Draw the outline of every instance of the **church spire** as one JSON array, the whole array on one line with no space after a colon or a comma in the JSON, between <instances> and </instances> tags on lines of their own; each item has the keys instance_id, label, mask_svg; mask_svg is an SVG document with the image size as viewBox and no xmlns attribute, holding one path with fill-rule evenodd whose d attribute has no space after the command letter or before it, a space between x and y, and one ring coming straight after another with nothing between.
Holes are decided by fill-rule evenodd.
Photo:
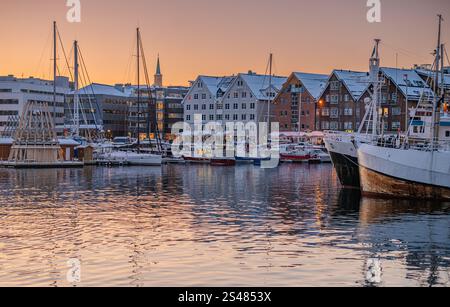
<instances>
[{"instance_id":1,"label":"church spire","mask_svg":"<svg viewBox=\"0 0 450 307\"><path fill-rule=\"evenodd\" d=\"M160 59L159 55L158 53L157 64L156 75L161 75Z\"/></svg>"},{"instance_id":2,"label":"church spire","mask_svg":"<svg viewBox=\"0 0 450 307\"><path fill-rule=\"evenodd\" d=\"M159 55L158 53L157 63L156 72L154 76L154 85L158 87L162 87L163 85L163 76L161 72L160 59Z\"/></svg>"}]
</instances>

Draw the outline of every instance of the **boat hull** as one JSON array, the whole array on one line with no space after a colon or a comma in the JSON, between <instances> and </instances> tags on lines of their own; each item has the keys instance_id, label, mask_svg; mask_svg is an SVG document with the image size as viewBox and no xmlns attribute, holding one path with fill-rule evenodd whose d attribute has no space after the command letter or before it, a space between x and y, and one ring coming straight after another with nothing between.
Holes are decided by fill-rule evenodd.
<instances>
[{"instance_id":1,"label":"boat hull","mask_svg":"<svg viewBox=\"0 0 450 307\"><path fill-rule=\"evenodd\" d=\"M433 200L450 200L450 189L411 181L409 181L385 175L363 167L360 167L361 176L362 194L367 197L386 198L416 199Z\"/></svg>"},{"instance_id":2,"label":"boat hull","mask_svg":"<svg viewBox=\"0 0 450 307\"><path fill-rule=\"evenodd\" d=\"M311 159L311 156L309 155L297 155L281 154L280 157L281 157L281 161L284 162L300 163L307 162Z\"/></svg>"},{"instance_id":3,"label":"boat hull","mask_svg":"<svg viewBox=\"0 0 450 307\"><path fill-rule=\"evenodd\" d=\"M211 166L235 166L236 164L236 160L234 159L222 159L218 158L220 159L211 159L211 163L210 161Z\"/></svg>"},{"instance_id":4,"label":"boat hull","mask_svg":"<svg viewBox=\"0 0 450 307\"><path fill-rule=\"evenodd\" d=\"M207 158L203 158L187 157L183 157L184 160L188 163L206 164L209 164L211 161L211 159Z\"/></svg>"},{"instance_id":5,"label":"boat hull","mask_svg":"<svg viewBox=\"0 0 450 307\"><path fill-rule=\"evenodd\" d=\"M349 156L335 152L330 152L331 160L339 179L341 183L345 188L360 189L360 172L358 162L358 158L351 156Z\"/></svg>"},{"instance_id":6,"label":"boat hull","mask_svg":"<svg viewBox=\"0 0 450 307\"><path fill-rule=\"evenodd\" d=\"M361 146L358 151L358 157L360 165L360 171L361 185L363 194L368 196L423 199L432 200L450 200L450 152L435 152L415 150L406 150L390 148L385 148L367 144Z\"/></svg>"}]
</instances>

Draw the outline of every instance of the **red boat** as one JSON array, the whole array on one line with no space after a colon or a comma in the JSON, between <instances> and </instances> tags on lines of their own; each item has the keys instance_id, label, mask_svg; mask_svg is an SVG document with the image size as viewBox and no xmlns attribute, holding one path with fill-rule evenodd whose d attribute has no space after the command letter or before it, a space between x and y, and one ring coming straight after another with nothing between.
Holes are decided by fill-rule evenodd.
<instances>
[{"instance_id":1,"label":"red boat","mask_svg":"<svg viewBox=\"0 0 450 307\"><path fill-rule=\"evenodd\" d=\"M235 166L236 164L236 160L233 158L213 158L210 163L212 167L213 166Z\"/></svg>"},{"instance_id":2,"label":"red boat","mask_svg":"<svg viewBox=\"0 0 450 307\"><path fill-rule=\"evenodd\" d=\"M282 154L280 155L282 163L283 162L290 162L299 163L306 162L310 161L311 157L309 154Z\"/></svg>"},{"instance_id":3,"label":"red boat","mask_svg":"<svg viewBox=\"0 0 450 307\"><path fill-rule=\"evenodd\" d=\"M202 157L185 157L184 155L183 159L188 163L192 163L209 164L211 161L211 159Z\"/></svg>"}]
</instances>

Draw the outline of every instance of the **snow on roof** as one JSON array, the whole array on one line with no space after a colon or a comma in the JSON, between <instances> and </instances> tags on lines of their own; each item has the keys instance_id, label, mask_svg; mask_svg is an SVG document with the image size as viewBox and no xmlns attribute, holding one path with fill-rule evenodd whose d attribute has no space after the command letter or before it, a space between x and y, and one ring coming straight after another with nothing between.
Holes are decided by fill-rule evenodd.
<instances>
[{"instance_id":1,"label":"snow on roof","mask_svg":"<svg viewBox=\"0 0 450 307\"><path fill-rule=\"evenodd\" d=\"M126 97L130 97L130 95L119 90L113 86L109 85L94 83L78 90L78 94L81 95L100 95L111 96ZM71 93L72 95L76 92L72 91Z\"/></svg>"},{"instance_id":2,"label":"snow on roof","mask_svg":"<svg viewBox=\"0 0 450 307\"><path fill-rule=\"evenodd\" d=\"M81 144L76 141L72 139L67 139L63 138L65 139L58 139L59 144L62 145L69 146L73 145L71 146L77 146Z\"/></svg>"},{"instance_id":3,"label":"snow on roof","mask_svg":"<svg viewBox=\"0 0 450 307\"><path fill-rule=\"evenodd\" d=\"M317 74L294 72L294 74L298 80L300 80L308 92L317 100L319 99L321 94L325 88L329 77L328 75Z\"/></svg>"},{"instance_id":4,"label":"snow on roof","mask_svg":"<svg viewBox=\"0 0 450 307\"><path fill-rule=\"evenodd\" d=\"M405 69L387 68L383 67L380 70L384 75L387 78L401 91L404 96L408 95L408 100L419 100L422 96L422 95L426 98L430 98L434 96L434 93L426 83L419 75L415 70L409 69Z\"/></svg>"},{"instance_id":5,"label":"snow on roof","mask_svg":"<svg viewBox=\"0 0 450 307\"><path fill-rule=\"evenodd\" d=\"M269 89L270 77L265 75L249 74L238 74L247 85L252 92L254 96L259 100L266 100L268 99L266 91ZM271 80L272 87L276 92L280 91L287 80L287 77L273 76Z\"/></svg>"},{"instance_id":6,"label":"snow on roof","mask_svg":"<svg viewBox=\"0 0 450 307\"><path fill-rule=\"evenodd\" d=\"M1 137L0 140L0 145L10 145L12 144L14 140L12 138L6 137Z\"/></svg>"},{"instance_id":7,"label":"snow on roof","mask_svg":"<svg viewBox=\"0 0 450 307\"><path fill-rule=\"evenodd\" d=\"M355 100L358 100L364 93L370 85L370 81L368 73L366 72L347 71L343 70L336 70L333 72L336 76L346 87Z\"/></svg>"},{"instance_id":8,"label":"snow on roof","mask_svg":"<svg viewBox=\"0 0 450 307\"><path fill-rule=\"evenodd\" d=\"M421 69L417 69L416 71L418 74L426 77L435 78L435 72L428 70ZM445 74L444 76L444 80L445 88L450 89L450 74ZM442 76L443 75L439 74L439 81L441 84L442 80Z\"/></svg>"},{"instance_id":9,"label":"snow on roof","mask_svg":"<svg viewBox=\"0 0 450 307\"><path fill-rule=\"evenodd\" d=\"M224 93L226 91L235 77L221 77L203 76L199 76L199 80L206 86L210 93L215 97L217 93L220 88Z\"/></svg>"}]
</instances>

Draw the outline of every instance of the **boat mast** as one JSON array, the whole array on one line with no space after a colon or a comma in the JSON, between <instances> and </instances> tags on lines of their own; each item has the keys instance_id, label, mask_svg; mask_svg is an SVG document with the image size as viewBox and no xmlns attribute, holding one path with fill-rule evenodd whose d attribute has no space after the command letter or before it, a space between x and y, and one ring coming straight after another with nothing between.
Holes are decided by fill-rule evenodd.
<instances>
[{"instance_id":1,"label":"boat mast","mask_svg":"<svg viewBox=\"0 0 450 307\"><path fill-rule=\"evenodd\" d=\"M140 150L140 28L137 28L137 139L138 153Z\"/></svg>"},{"instance_id":2,"label":"boat mast","mask_svg":"<svg viewBox=\"0 0 450 307\"><path fill-rule=\"evenodd\" d=\"M436 51L435 68L436 70L434 86L435 92L435 97L433 105L432 125L433 131L432 138L433 146L438 139L439 135L440 116L440 112L438 112L439 106L439 91L440 93L439 83L440 69L439 69L441 62L441 35L442 19L443 21L442 15L438 15L439 20L438 37L438 41Z\"/></svg>"},{"instance_id":3,"label":"boat mast","mask_svg":"<svg viewBox=\"0 0 450 307\"><path fill-rule=\"evenodd\" d=\"M53 116L56 122L56 85L57 67L57 58L56 60L57 54L57 46L56 27L56 21L54 21L53 24Z\"/></svg>"},{"instance_id":4,"label":"boat mast","mask_svg":"<svg viewBox=\"0 0 450 307\"><path fill-rule=\"evenodd\" d=\"M74 95L74 114L75 136L79 137L80 132L80 117L79 98L78 94L79 86L79 73L78 52L78 42L74 40L74 90L75 88Z\"/></svg>"},{"instance_id":5,"label":"boat mast","mask_svg":"<svg viewBox=\"0 0 450 307\"><path fill-rule=\"evenodd\" d=\"M380 66L379 51L379 45L381 41L380 39L375 39L375 47L372 56L370 60L370 76L373 87L372 108L373 118L373 122L372 133L376 137L378 130L379 94L380 90L379 77Z\"/></svg>"},{"instance_id":6,"label":"boat mast","mask_svg":"<svg viewBox=\"0 0 450 307\"><path fill-rule=\"evenodd\" d=\"M270 133L271 129L271 114L270 116L271 112L272 92L272 73L273 59L273 55L274 54L270 53L269 62L269 93L268 104L268 121L267 119L268 126L268 130Z\"/></svg>"}]
</instances>

